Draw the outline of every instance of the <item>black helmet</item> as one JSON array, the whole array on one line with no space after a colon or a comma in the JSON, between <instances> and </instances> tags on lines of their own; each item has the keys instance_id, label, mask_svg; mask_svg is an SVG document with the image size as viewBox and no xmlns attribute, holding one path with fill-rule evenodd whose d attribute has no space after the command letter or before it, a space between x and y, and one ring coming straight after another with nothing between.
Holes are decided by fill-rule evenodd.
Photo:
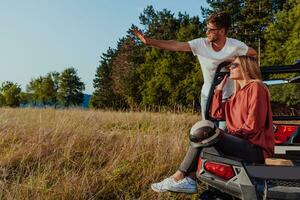
<instances>
[{"instance_id":1,"label":"black helmet","mask_svg":"<svg viewBox=\"0 0 300 200\"><path fill-rule=\"evenodd\" d=\"M193 147L203 147L211 145L217 142L219 138L220 130L217 128L216 127L212 121L206 120L201 120L203 121L199 121L193 125L190 131L189 140L190 138L190 146Z\"/></svg>"}]
</instances>

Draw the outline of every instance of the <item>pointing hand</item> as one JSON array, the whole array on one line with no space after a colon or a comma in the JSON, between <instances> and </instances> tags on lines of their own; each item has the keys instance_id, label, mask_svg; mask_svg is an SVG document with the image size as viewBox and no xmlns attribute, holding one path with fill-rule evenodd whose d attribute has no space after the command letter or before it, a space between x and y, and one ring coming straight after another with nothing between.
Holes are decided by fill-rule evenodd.
<instances>
[{"instance_id":1,"label":"pointing hand","mask_svg":"<svg viewBox=\"0 0 300 200\"><path fill-rule=\"evenodd\" d=\"M141 31L137 29L134 29L133 31L136 36L144 43L147 44L147 38L143 35Z\"/></svg>"}]
</instances>

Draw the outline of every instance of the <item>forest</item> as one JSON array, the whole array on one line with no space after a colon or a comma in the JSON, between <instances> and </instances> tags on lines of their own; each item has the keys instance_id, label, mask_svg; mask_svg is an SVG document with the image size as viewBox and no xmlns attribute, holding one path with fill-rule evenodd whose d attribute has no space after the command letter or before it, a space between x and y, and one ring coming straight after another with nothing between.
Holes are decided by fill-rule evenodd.
<instances>
[{"instance_id":1,"label":"forest","mask_svg":"<svg viewBox=\"0 0 300 200\"><path fill-rule=\"evenodd\" d=\"M95 77L93 82L94 90L89 104L90 108L97 109L124 110L145 110L158 111L162 110L199 111L199 100L201 87L203 83L203 78L199 62L192 53L176 52L171 52L144 45L133 33L133 29L138 28L148 37L167 40L188 41L201 37L205 37L206 20L200 21L200 15L205 19L213 12L220 11L228 12L231 16L232 27L227 36L242 41L257 51L259 55L259 62L261 67L275 65L291 65L300 60L300 0L262 0L258 1L252 0L207 0L209 7L199 9L199 16L192 16L187 13L174 13L167 9L156 11L151 5L145 8L139 17L140 24L129 27L126 35L118 40L116 48L109 48L100 56L99 65L95 71ZM83 102L83 93L85 86L74 68L68 68L62 72L50 72L46 75L32 79L23 92L17 83L4 81L0 87L0 106L18 107L22 104L51 106L56 107L64 107L77 106ZM285 88L270 88L273 97L272 101L281 105L285 105L293 109L298 109L300 100L299 84L291 86L285 86Z\"/></svg>"}]
</instances>

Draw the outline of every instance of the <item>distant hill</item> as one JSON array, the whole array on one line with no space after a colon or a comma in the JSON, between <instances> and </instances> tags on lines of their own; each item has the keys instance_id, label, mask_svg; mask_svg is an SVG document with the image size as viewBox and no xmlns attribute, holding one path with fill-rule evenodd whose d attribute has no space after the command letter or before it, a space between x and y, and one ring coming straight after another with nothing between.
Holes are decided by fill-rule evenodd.
<instances>
[{"instance_id":1,"label":"distant hill","mask_svg":"<svg viewBox=\"0 0 300 200\"><path fill-rule=\"evenodd\" d=\"M90 108L89 107L89 102L91 98L92 95L88 94L84 94L84 99L83 103L78 106L86 109ZM21 108L28 107L44 107L44 105L40 102L36 102L36 104L34 105L29 103L27 104L21 104L20 106ZM51 107L53 106L49 106L49 105L46 107Z\"/></svg>"},{"instance_id":2,"label":"distant hill","mask_svg":"<svg viewBox=\"0 0 300 200\"><path fill-rule=\"evenodd\" d=\"M84 108L89 108L89 102L91 98L92 95L88 94L84 94L84 100L82 104L80 106Z\"/></svg>"}]
</instances>

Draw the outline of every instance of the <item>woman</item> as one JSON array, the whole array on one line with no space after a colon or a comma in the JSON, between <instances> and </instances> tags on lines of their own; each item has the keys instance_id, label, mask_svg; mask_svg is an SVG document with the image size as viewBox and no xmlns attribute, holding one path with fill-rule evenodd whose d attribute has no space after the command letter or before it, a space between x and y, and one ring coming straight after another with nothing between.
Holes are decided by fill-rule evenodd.
<instances>
[{"instance_id":1,"label":"woman","mask_svg":"<svg viewBox=\"0 0 300 200\"><path fill-rule=\"evenodd\" d=\"M220 84L216 86L210 112L212 117L218 119L226 119L227 132L220 131L220 138L215 146L226 155L237 157L246 161L251 162L264 163L264 159L270 157L274 154L274 148L275 142L273 130L272 114L271 109L269 93L267 88L261 80L261 75L260 70L255 59L248 56L239 56L229 65L230 73L230 78L234 80L235 84L235 90L233 95L226 101L222 103L222 91L226 82L228 77L226 76ZM155 192L163 192L167 191L193 193L197 192L197 185L195 179L195 173L197 169L197 164L198 158L201 152L202 148L189 147L188 151L178 170L171 177L167 178L160 182L152 184L151 187Z\"/></svg>"}]
</instances>

